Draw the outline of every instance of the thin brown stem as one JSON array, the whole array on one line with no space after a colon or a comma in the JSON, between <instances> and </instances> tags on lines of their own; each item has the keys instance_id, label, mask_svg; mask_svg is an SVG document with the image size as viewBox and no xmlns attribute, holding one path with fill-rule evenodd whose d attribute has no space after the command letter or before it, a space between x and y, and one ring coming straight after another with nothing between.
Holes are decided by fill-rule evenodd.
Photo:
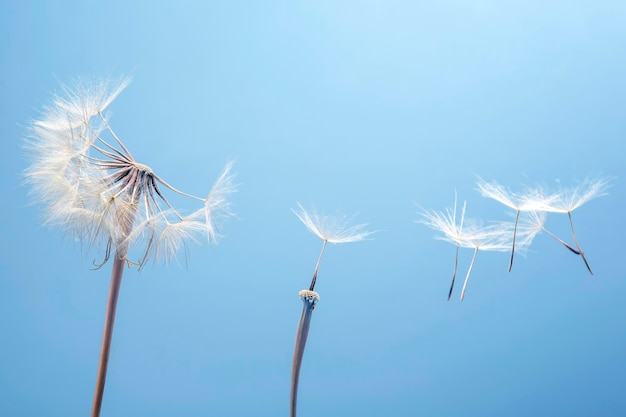
<instances>
[{"instance_id":1,"label":"thin brown stem","mask_svg":"<svg viewBox=\"0 0 626 417\"><path fill-rule=\"evenodd\" d=\"M125 261L125 256L116 253L111 275L111 281L105 317L101 351L95 390L94 399L91 417L97 417L100 415L105 383L111 343L116 311L116 307L124 269Z\"/></svg>"},{"instance_id":2,"label":"thin brown stem","mask_svg":"<svg viewBox=\"0 0 626 417\"><path fill-rule=\"evenodd\" d=\"M572 212L568 211L568 215L569 219L574 242L586 266L590 274L593 275L593 272L585 256L585 255L578 242L574 229L571 213Z\"/></svg>"},{"instance_id":3,"label":"thin brown stem","mask_svg":"<svg viewBox=\"0 0 626 417\"><path fill-rule=\"evenodd\" d=\"M462 290L460 298L460 301L463 301L468 281L469 278L479 249L480 248L476 247L466 276Z\"/></svg>"},{"instance_id":4,"label":"thin brown stem","mask_svg":"<svg viewBox=\"0 0 626 417\"><path fill-rule=\"evenodd\" d=\"M318 271L324 252L327 242L327 240L324 240L322 248L316 265L311 283L309 289L309 290L313 292L316 281L318 273Z\"/></svg>"}]
</instances>

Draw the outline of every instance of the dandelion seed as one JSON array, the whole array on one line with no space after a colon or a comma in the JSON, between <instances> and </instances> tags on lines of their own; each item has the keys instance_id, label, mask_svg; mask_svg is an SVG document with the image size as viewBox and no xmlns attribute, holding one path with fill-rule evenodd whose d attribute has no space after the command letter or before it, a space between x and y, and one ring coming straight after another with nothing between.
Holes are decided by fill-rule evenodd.
<instances>
[{"instance_id":1,"label":"dandelion seed","mask_svg":"<svg viewBox=\"0 0 626 417\"><path fill-rule=\"evenodd\" d=\"M25 173L26 180L32 187L32 193L45 207L45 223L60 226L80 240L93 244L104 244L106 248L103 264L114 254L112 273L92 415L97 417L100 412L118 296L125 264L142 267L149 258L170 262L182 246L203 232L214 243L218 237L217 222L230 214L227 196L233 190L231 170L232 164L228 164L206 198L197 197L174 188L148 166L136 161L129 150L109 125L109 117L103 113L128 84L128 79L84 82L78 82L75 88L63 87L63 95L54 97L52 105L45 108L41 118L32 122L26 147L30 154L32 163ZM165 193L177 194L199 202L201 208L189 215L172 206ZM129 258L132 249L138 250L141 255L135 261Z\"/></svg>"},{"instance_id":2,"label":"dandelion seed","mask_svg":"<svg viewBox=\"0 0 626 417\"><path fill-rule=\"evenodd\" d=\"M315 212L311 214L307 213L299 203L300 212L293 211L307 228L311 232L323 240L323 246L316 265L309 290L313 291L316 282L319 266L327 243L343 243L356 242L364 239L375 232L369 232L363 231L365 224L361 224L353 226L348 226L348 219L344 216L337 216L333 217L327 216L322 216Z\"/></svg>"},{"instance_id":3,"label":"dandelion seed","mask_svg":"<svg viewBox=\"0 0 626 417\"><path fill-rule=\"evenodd\" d=\"M594 274L589 264L584 252L580 246L574 230L572 216L572 212L584 204L591 200L606 194L606 191L609 187L610 178L605 178L591 179L587 178L579 185L572 188L562 188L551 194L545 193L546 197L543 204L541 205L540 210L549 212L560 213L567 213L574 242L576 246L577 251L581 256L590 274Z\"/></svg>"},{"instance_id":4,"label":"dandelion seed","mask_svg":"<svg viewBox=\"0 0 626 417\"><path fill-rule=\"evenodd\" d=\"M317 261L309 289L300 291L299 295L304 303L302 314L297 329L292 367L292 372L290 396L290 416L295 417L297 409L297 396L300 370L305 347L309 331L312 313L319 299L318 293L314 291L319 268L324 252L327 243L344 243L360 241L373 233L362 230L366 225L362 224L354 226L348 226L348 219L342 216L329 217L320 215L314 212L310 214L298 203L300 211L293 211L297 216L311 232L324 241Z\"/></svg>"},{"instance_id":5,"label":"dandelion seed","mask_svg":"<svg viewBox=\"0 0 626 417\"><path fill-rule=\"evenodd\" d=\"M554 239L566 248L575 254L580 256L580 252L569 244L564 241L547 229L544 226L547 216L547 212L529 211L524 213L520 221L520 227L525 229L526 239L530 238L530 239L540 232L544 232ZM526 241L523 244L528 245L531 243Z\"/></svg>"},{"instance_id":6,"label":"dandelion seed","mask_svg":"<svg viewBox=\"0 0 626 417\"><path fill-rule=\"evenodd\" d=\"M460 219L457 224L457 196L455 191L454 210L446 209L446 212L427 211L422 209L425 221L423 223L436 230L440 230L444 233L444 237L440 238L449 242L455 244L455 261L451 283L447 299L450 300L453 290L458 267L459 250L460 246L459 242L462 236L462 233L466 204L464 200Z\"/></svg>"},{"instance_id":7,"label":"dandelion seed","mask_svg":"<svg viewBox=\"0 0 626 417\"><path fill-rule=\"evenodd\" d=\"M483 196L493 199L510 208L516 210L516 215L513 232L513 237L511 247L511 254L508 269L509 273L512 268L515 250L519 217L522 211L530 211L540 209L545 202L535 190L528 189L525 193L516 193L511 191L507 188L495 182L489 183L479 177L477 183L478 189Z\"/></svg>"},{"instance_id":8,"label":"dandelion seed","mask_svg":"<svg viewBox=\"0 0 626 417\"><path fill-rule=\"evenodd\" d=\"M455 265L458 260L458 248L469 248L474 250L471 262L466 275L461 293L460 300L463 301L467 287L468 281L476 259L478 251L508 251L511 247L511 240L514 224L510 222L500 222L485 226L475 221L469 220L465 217L466 204L464 203L458 223L456 218L457 210L456 196L453 210L448 209L444 212L422 210L421 214L423 218L420 222L427 226L442 233L437 239L444 240L457 246L457 255ZM519 249L523 250L532 240L537 231L531 233L529 229L524 229ZM453 282L450 289L448 299L449 301L454 283L454 275Z\"/></svg>"}]
</instances>

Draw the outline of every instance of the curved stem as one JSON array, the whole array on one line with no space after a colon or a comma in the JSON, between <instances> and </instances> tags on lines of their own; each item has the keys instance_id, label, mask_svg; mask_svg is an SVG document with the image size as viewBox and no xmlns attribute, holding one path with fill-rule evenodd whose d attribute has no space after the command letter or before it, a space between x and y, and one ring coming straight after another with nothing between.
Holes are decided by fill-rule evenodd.
<instances>
[{"instance_id":1,"label":"curved stem","mask_svg":"<svg viewBox=\"0 0 626 417\"><path fill-rule=\"evenodd\" d=\"M298 325L295 343L293 360L292 365L292 370L290 396L290 417L296 417L297 405L297 399L299 376L303 355L310 326L310 322L317 299L312 297L307 297L302 297L304 305L301 317Z\"/></svg>"},{"instance_id":2,"label":"curved stem","mask_svg":"<svg viewBox=\"0 0 626 417\"><path fill-rule=\"evenodd\" d=\"M508 272L511 272L512 267L513 263L515 247L517 230L518 223L520 214L520 210L517 210L516 218L515 221L514 230L511 253L509 266L508 268Z\"/></svg>"},{"instance_id":3,"label":"curved stem","mask_svg":"<svg viewBox=\"0 0 626 417\"><path fill-rule=\"evenodd\" d=\"M100 414L106 377L109 356L116 311L116 307L124 269L125 257L116 252L111 275L111 281L105 317L101 351L92 410L91 417L98 417Z\"/></svg>"},{"instance_id":4,"label":"curved stem","mask_svg":"<svg viewBox=\"0 0 626 417\"><path fill-rule=\"evenodd\" d=\"M568 215L569 219L574 242L590 274L593 275L593 272L585 256L585 255L578 242L577 239L574 229L571 213L572 212L568 211Z\"/></svg>"}]
</instances>

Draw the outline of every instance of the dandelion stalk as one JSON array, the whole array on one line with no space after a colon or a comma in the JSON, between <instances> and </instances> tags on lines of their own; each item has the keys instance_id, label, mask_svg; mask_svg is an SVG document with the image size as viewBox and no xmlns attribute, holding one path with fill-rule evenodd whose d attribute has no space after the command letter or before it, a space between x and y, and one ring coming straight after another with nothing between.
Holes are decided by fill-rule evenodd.
<instances>
[{"instance_id":1,"label":"dandelion stalk","mask_svg":"<svg viewBox=\"0 0 626 417\"><path fill-rule=\"evenodd\" d=\"M99 416L101 408L104 391L110 351L118 298L122 280L125 263L124 257L116 255L112 269L110 286L105 317L100 359L99 363L92 409L92 417Z\"/></svg>"},{"instance_id":2,"label":"dandelion stalk","mask_svg":"<svg viewBox=\"0 0 626 417\"><path fill-rule=\"evenodd\" d=\"M319 299L319 295L315 291L309 290L301 290L299 295L303 302L303 311L298 325L295 342L294 353L292 364L292 370L290 394L290 416L295 417L297 409L297 399L299 378L300 370L311 321L312 313Z\"/></svg>"},{"instance_id":3,"label":"dandelion stalk","mask_svg":"<svg viewBox=\"0 0 626 417\"><path fill-rule=\"evenodd\" d=\"M297 328L292 366L292 370L290 390L290 417L296 417L298 388L301 365L309 331L312 314L319 299L318 293L314 291L320 265L328 242L337 243L355 242L363 239L372 233L361 231L365 225L360 225L348 227L344 217L329 217L321 216L316 213L308 214L299 203L300 212L293 212L304 223L308 230L324 241L315 268L309 289L300 291L299 295L304 304L300 320Z\"/></svg>"}]
</instances>

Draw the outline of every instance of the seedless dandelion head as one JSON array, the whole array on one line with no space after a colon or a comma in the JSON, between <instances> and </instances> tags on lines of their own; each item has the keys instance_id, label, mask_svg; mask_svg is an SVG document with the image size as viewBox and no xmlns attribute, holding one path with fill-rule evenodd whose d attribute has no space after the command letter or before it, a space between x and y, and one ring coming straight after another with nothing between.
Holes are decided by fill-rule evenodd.
<instances>
[{"instance_id":1,"label":"seedless dandelion head","mask_svg":"<svg viewBox=\"0 0 626 417\"><path fill-rule=\"evenodd\" d=\"M350 219L340 215L336 216L323 216L315 212L309 214L298 202L299 211L293 210L296 215L304 224L308 230L326 242L335 243L343 243L356 242L364 239L375 232L363 231L367 224L360 224L353 226L348 225Z\"/></svg>"},{"instance_id":2,"label":"seedless dandelion head","mask_svg":"<svg viewBox=\"0 0 626 417\"><path fill-rule=\"evenodd\" d=\"M310 303L314 303L314 304L318 302L320 298L318 293L314 291L310 290L300 290L298 294L301 299Z\"/></svg>"},{"instance_id":3,"label":"seedless dandelion head","mask_svg":"<svg viewBox=\"0 0 626 417\"><path fill-rule=\"evenodd\" d=\"M233 190L231 170L232 164L228 164L206 198L197 197L174 188L147 165L136 161L129 150L109 125L109 118L103 112L129 83L128 79L116 80L79 80L73 88L63 86L63 95L55 96L51 105L45 108L40 119L30 123L30 136L26 144L32 163L25 173L26 180L32 187L32 195L45 206L46 223L61 226L78 239L92 243L104 242L107 248L107 257L111 247L115 247L116 255L127 259L128 250L135 249L141 253L137 262L140 266L149 258L171 261L182 246L204 232L213 243L218 238L217 223L230 214L227 196ZM172 206L167 194L177 194L197 202L202 206L190 215Z\"/></svg>"}]
</instances>

